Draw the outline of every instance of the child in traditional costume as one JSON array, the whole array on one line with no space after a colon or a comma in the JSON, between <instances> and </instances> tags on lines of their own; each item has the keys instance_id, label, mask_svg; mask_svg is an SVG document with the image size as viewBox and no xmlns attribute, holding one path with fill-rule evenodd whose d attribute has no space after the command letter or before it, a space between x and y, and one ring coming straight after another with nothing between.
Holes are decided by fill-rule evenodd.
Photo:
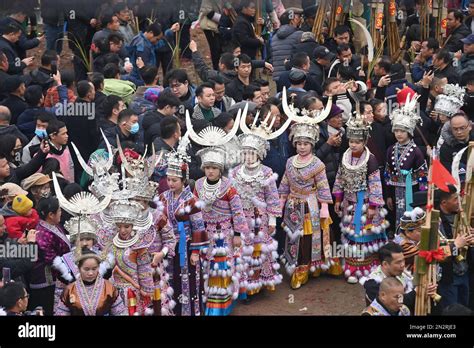
<instances>
[{"instance_id":1,"label":"child in traditional costume","mask_svg":"<svg viewBox=\"0 0 474 348\"><path fill-rule=\"evenodd\" d=\"M369 124L360 116L358 109L355 115L347 123L347 137L349 141L349 147L343 155L341 164L338 170L333 190L333 194L335 198L335 211L342 217L341 228L342 235L341 239L346 253L344 271L348 282L354 284L358 282L358 278L369 274L378 263L376 252L387 240L385 231L389 224L385 217L387 212L383 207L385 203L383 199L381 179L376 158L370 152L366 146L370 128Z\"/></svg>"},{"instance_id":2,"label":"child in traditional costume","mask_svg":"<svg viewBox=\"0 0 474 348\"><path fill-rule=\"evenodd\" d=\"M387 185L389 189L389 197L387 200L389 207L395 209L396 213L396 226L398 224L405 211L412 209L410 204L413 202L413 191L417 188L424 190L427 179L427 165L423 154L419 147L413 141L414 132L417 124L421 119L417 112L417 103L418 97L413 90L406 88L398 92L397 96L402 106L391 113L390 118L392 121L392 130L398 142L389 147L387 152L386 169L385 174Z\"/></svg>"}]
</instances>

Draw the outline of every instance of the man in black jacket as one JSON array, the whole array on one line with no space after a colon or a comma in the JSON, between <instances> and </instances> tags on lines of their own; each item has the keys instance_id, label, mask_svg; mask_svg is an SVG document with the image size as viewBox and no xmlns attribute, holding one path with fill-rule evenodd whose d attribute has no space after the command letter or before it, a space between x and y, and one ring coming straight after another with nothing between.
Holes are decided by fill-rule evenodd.
<instances>
[{"instance_id":1,"label":"man in black jacket","mask_svg":"<svg viewBox=\"0 0 474 348\"><path fill-rule=\"evenodd\" d=\"M16 25L10 23L2 28L2 35L0 38L0 50L7 56L8 62L8 74L23 74L23 70L28 66L29 66L33 63L34 57L30 57L21 59L18 54L17 49L15 45L19 40L22 33L21 28Z\"/></svg>"},{"instance_id":2,"label":"man in black jacket","mask_svg":"<svg viewBox=\"0 0 474 348\"><path fill-rule=\"evenodd\" d=\"M453 158L457 153L467 146L469 142L474 140L474 133L472 130L472 126L468 116L460 113L454 115L450 120L450 132L447 133L448 137L446 137L444 142L440 149L440 160L444 167L451 171ZM460 168L466 168L467 160L467 150L461 158Z\"/></svg>"},{"instance_id":3,"label":"man in black jacket","mask_svg":"<svg viewBox=\"0 0 474 348\"><path fill-rule=\"evenodd\" d=\"M237 72L237 76L233 80L226 84L226 94L235 100L235 102L239 102L243 100L244 88L250 84L250 76L252 71L251 60L249 56L245 54L241 54L238 58L238 66L235 68Z\"/></svg>"},{"instance_id":4,"label":"man in black jacket","mask_svg":"<svg viewBox=\"0 0 474 348\"><path fill-rule=\"evenodd\" d=\"M298 52L293 55L291 60L293 68L301 70L305 72L306 76L306 81L304 87L306 91L314 90L320 95L322 95L322 89L319 81L317 76L311 73L310 66L310 58L306 52ZM283 72L277 82L277 91L280 92L283 90L283 87L289 88L291 84L289 77L291 70Z\"/></svg>"},{"instance_id":5,"label":"man in black jacket","mask_svg":"<svg viewBox=\"0 0 474 348\"><path fill-rule=\"evenodd\" d=\"M39 38L28 39L27 34L23 27L23 22L27 19L27 14L22 4L17 3L12 10L10 15L1 20L0 21L0 32L3 33L3 27L12 26L17 26L20 30L21 33L19 39L15 44L16 51L20 59L24 59L26 56L26 51L35 48L39 46L42 41L44 41L44 35Z\"/></svg>"},{"instance_id":6,"label":"man in black jacket","mask_svg":"<svg viewBox=\"0 0 474 348\"><path fill-rule=\"evenodd\" d=\"M243 0L241 3L241 12L233 26L232 31L232 39L241 45L241 53L246 54L252 58L250 59L255 59L259 48L264 45L264 40L262 37L255 34L255 30L253 26L254 18L256 11L254 0ZM259 19L259 23L263 25L263 19Z\"/></svg>"},{"instance_id":7,"label":"man in black jacket","mask_svg":"<svg viewBox=\"0 0 474 348\"><path fill-rule=\"evenodd\" d=\"M457 190L453 185L448 185L449 192L439 191L439 202L434 204L440 212L440 216L441 222L439 228L440 233L444 238L453 240L455 241L448 244L451 254L444 262L440 263L442 277L439 283L439 295L441 295L441 301L439 304L440 310L453 303L459 303L467 307L469 300L469 276L467 260L462 260L457 258L463 247L474 244L474 236L471 229L471 235L465 236L458 234L455 238L454 224L455 216L459 213L460 207L459 207Z\"/></svg>"},{"instance_id":8,"label":"man in black jacket","mask_svg":"<svg viewBox=\"0 0 474 348\"><path fill-rule=\"evenodd\" d=\"M160 137L161 135L160 123L164 118L172 116L176 113L177 109L181 103L177 97L171 93L161 93L156 102L157 106L157 111L149 111L145 113L143 118L142 125L144 133L144 141L145 145L151 146L152 141L157 137Z\"/></svg>"},{"instance_id":9,"label":"man in black jacket","mask_svg":"<svg viewBox=\"0 0 474 348\"><path fill-rule=\"evenodd\" d=\"M446 21L447 28L450 33L444 44L443 48L448 50L450 52L456 52L463 49L463 44L460 40L466 37L471 33L470 31L463 22L464 17L461 11L456 9L450 9L447 16Z\"/></svg>"},{"instance_id":10,"label":"man in black jacket","mask_svg":"<svg viewBox=\"0 0 474 348\"><path fill-rule=\"evenodd\" d=\"M18 117L28 106L24 99L24 95L26 90L25 81L26 83L26 78L19 76L12 76L7 78L5 82L5 89L9 96L1 104L6 107L10 110L11 116L11 124L16 124Z\"/></svg>"},{"instance_id":11,"label":"man in black jacket","mask_svg":"<svg viewBox=\"0 0 474 348\"><path fill-rule=\"evenodd\" d=\"M433 65L435 69L434 76L437 78L448 78L448 83L453 84L459 83L460 78L457 70L453 67L452 62L452 57L450 52L446 49L442 49L434 55L433 60Z\"/></svg>"}]
</instances>

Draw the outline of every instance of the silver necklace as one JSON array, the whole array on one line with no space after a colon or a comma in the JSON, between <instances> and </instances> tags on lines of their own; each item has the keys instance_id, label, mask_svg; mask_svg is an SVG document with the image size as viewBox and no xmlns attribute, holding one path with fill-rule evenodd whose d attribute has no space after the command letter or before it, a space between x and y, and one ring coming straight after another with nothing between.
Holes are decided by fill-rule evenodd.
<instances>
[{"instance_id":1,"label":"silver necklace","mask_svg":"<svg viewBox=\"0 0 474 348\"><path fill-rule=\"evenodd\" d=\"M208 179L205 179L203 185L203 192L201 192L202 198L201 196L202 199L206 204L208 206L212 205L216 200L218 197L220 190L222 181L220 178L217 183L213 184L209 184L207 180Z\"/></svg>"},{"instance_id":2,"label":"silver necklace","mask_svg":"<svg viewBox=\"0 0 474 348\"><path fill-rule=\"evenodd\" d=\"M113 240L114 245L118 248L120 248L124 249L129 247L133 245L138 241L139 237L139 235L137 231L136 234L131 238L127 240L124 240L120 239L118 232L114 237Z\"/></svg>"}]
</instances>

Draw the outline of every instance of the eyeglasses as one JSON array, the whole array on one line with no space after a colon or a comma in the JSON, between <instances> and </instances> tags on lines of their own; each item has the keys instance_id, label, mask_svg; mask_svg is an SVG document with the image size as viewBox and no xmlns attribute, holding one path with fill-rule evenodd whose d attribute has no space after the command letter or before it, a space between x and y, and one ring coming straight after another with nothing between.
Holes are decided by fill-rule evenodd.
<instances>
[{"instance_id":1,"label":"eyeglasses","mask_svg":"<svg viewBox=\"0 0 474 348\"><path fill-rule=\"evenodd\" d=\"M469 126L467 125L460 127L452 127L452 131L456 133L461 133L467 130Z\"/></svg>"}]
</instances>

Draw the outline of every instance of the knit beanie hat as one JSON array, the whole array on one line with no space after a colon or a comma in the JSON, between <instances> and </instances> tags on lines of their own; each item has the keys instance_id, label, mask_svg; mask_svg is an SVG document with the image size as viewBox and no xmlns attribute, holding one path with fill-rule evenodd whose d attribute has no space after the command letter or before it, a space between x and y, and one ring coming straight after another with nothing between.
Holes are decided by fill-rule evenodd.
<instances>
[{"instance_id":1,"label":"knit beanie hat","mask_svg":"<svg viewBox=\"0 0 474 348\"><path fill-rule=\"evenodd\" d=\"M17 195L13 200L12 205L12 209L18 214L22 216L25 216L30 210L33 206L33 202L25 195Z\"/></svg>"}]
</instances>

